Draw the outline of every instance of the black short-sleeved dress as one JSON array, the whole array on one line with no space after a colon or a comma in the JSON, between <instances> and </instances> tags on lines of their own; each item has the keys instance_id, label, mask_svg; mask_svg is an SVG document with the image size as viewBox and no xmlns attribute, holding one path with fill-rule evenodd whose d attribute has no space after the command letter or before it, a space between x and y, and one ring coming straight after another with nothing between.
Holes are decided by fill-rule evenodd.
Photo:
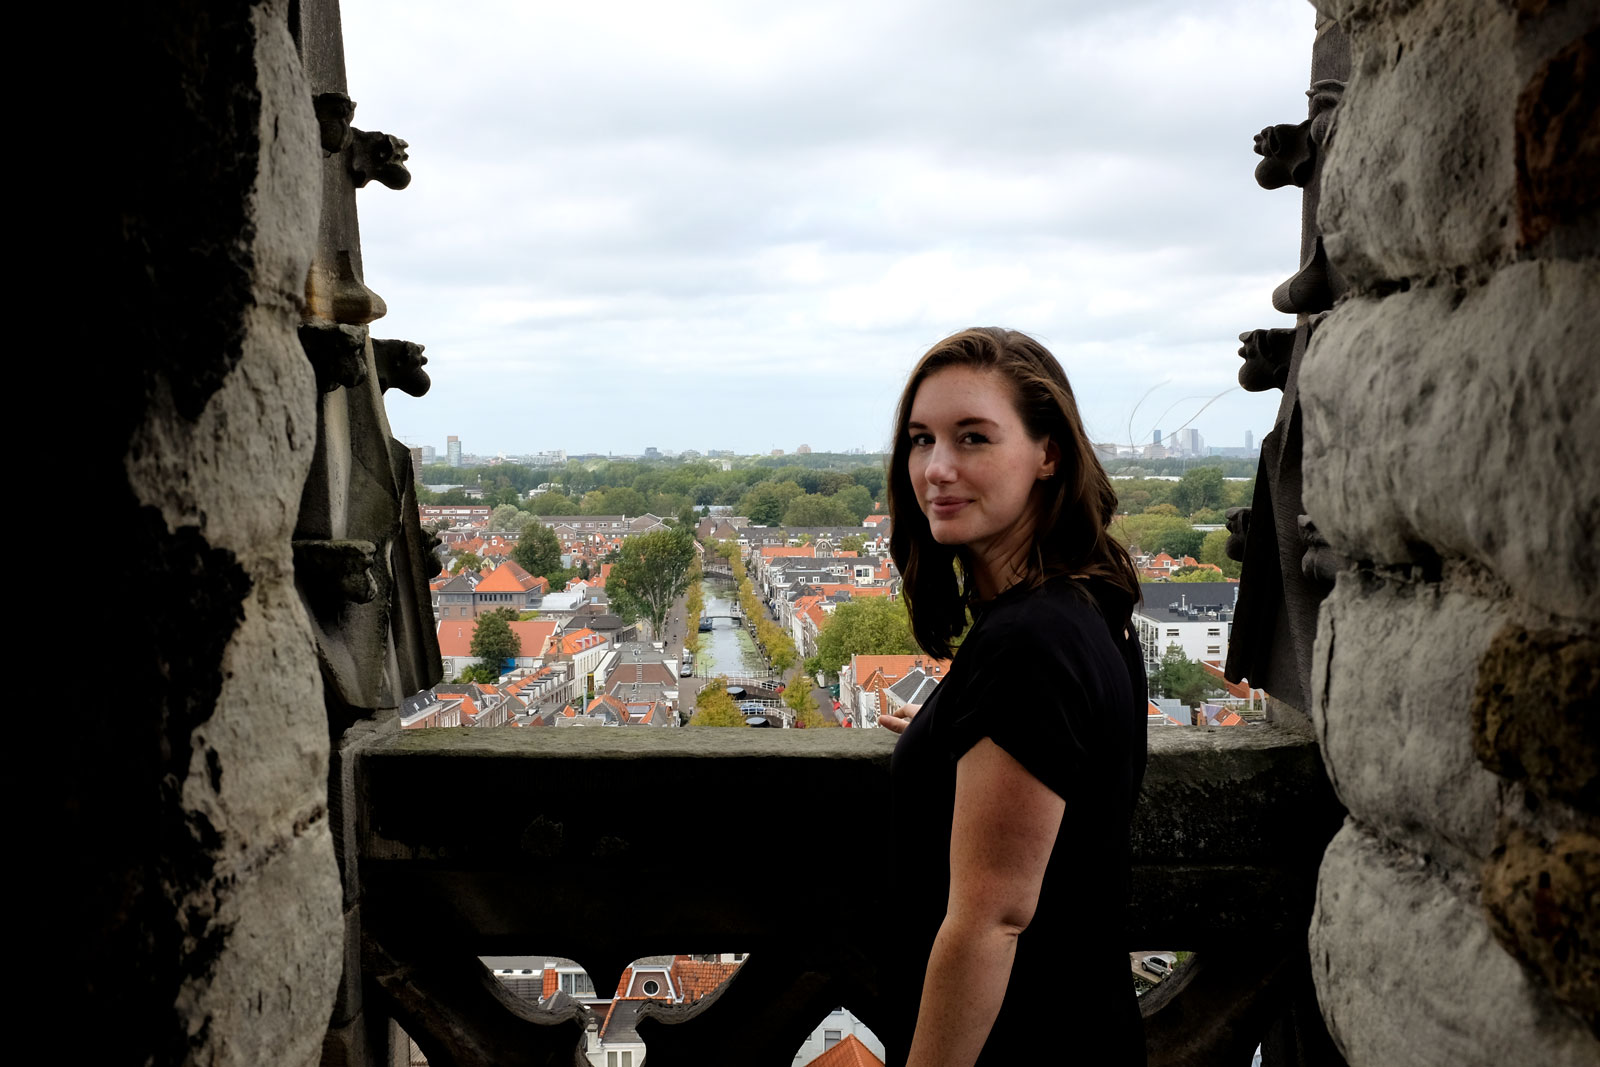
<instances>
[{"instance_id":1,"label":"black short-sleeved dress","mask_svg":"<svg viewBox=\"0 0 1600 1067\"><path fill-rule=\"evenodd\" d=\"M893 933L899 965L892 977L895 1031L885 1036L890 1067L904 1064L915 1024L929 952L946 912L957 760L982 738L988 736L1067 803L1033 920L1020 936L1005 999L977 1064L987 1067L1050 1063L1145 1064L1145 1041L1130 977L1124 919L1129 897L1131 812L1146 764L1145 676L1137 637L1112 630L1100 605L1110 590L1102 581L1056 578L1031 588L1015 586L982 607L948 674L897 742L892 758L894 895L903 911Z\"/></svg>"}]
</instances>

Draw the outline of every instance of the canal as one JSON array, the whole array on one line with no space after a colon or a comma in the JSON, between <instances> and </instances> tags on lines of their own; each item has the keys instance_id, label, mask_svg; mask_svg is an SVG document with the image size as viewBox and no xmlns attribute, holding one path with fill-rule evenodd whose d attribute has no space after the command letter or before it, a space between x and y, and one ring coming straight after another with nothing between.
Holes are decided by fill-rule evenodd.
<instances>
[{"instance_id":1,"label":"canal","mask_svg":"<svg viewBox=\"0 0 1600 1067\"><path fill-rule=\"evenodd\" d=\"M694 675L698 677L762 675L768 669L747 628L724 617L712 620L713 630L699 633L701 649L695 658ZM736 589L731 579L708 575L701 581L704 601L703 617L724 616L736 610Z\"/></svg>"}]
</instances>

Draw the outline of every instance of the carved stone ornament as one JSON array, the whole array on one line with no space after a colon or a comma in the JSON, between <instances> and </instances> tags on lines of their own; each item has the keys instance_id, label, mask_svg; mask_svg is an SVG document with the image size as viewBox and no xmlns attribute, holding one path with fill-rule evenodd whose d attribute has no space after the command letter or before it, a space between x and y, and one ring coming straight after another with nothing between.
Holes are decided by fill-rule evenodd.
<instances>
[{"instance_id":1,"label":"carved stone ornament","mask_svg":"<svg viewBox=\"0 0 1600 1067\"><path fill-rule=\"evenodd\" d=\"M1331 309L1341 287L1337 282L1324 248L1323 238L1320 234L1315 237L1311 253L1299 271L1279 285L1272 295L1272 304L1275 310L1288 314L1313 314Z\"/></svg>"},{"instance_id":2,"label":"carved stone ornament","mask_svg":"<svg viewBox=\"0 0 1600 1067\"><path fill-rule=\"evenodd\" d=\"M1255 179L1262 188L1270 190L1290 185L1303 188L1309 180L1314 169L1315 149L1310 136L1311 119L1297 124L1281 124L1264 128L1254 139L1254 152L1264 157L1255 169Z\"/></svg>"},{"instance_id":3,"label":"carved stone ornament","mask_svg":"<svg viewBox=\"0 0 1600 1067\"><path fill-rule=\"evenodd\" d=\"M380 132L353 129L349 155L349 169L355 188L364 188L372 179L393 190L403 190L410 184L411 176L406 166L408 142L396 136Z\"/></svg>"},{"instance_id":4,"label":"carved stone ornament","mask_svg":"<svg viewBox=\"0 0 1600 1067\"><path fill-rule=\"evenodd\" d=\"M1238 372L1239 385L1247 391L1262 392L1275 388L1281 390L1286 387L1296 330L1287 328L1249 330L1238 337L1242 344L1237 353L1244 361Z\"/></svg>"},{"instance_id":5,"label":"carved stone ornament","mask_svg":"<svg viewBox=\"0 0 1600 1067\"><path fill-rule=\"evenodd\" d=\"M1229 535L1225 545L1225 554L1232 560L1242 563L1245 558L1245 549L1251 517L1251 507L1234 507L1226 510L1225 516L1226 526Z\"/></svg>"},{"instance_id":6,"label":"carved stone ornament","mask_svg":"<svg viewBox=\"0 0 1600 1067\"><path fill-rule=\"evenodd\" d=\"M1308 91L1308 134L1313 146L1326 147L1332 137L1336 113L1345 89L1345 81L1337 79L1324 79L1313 82Z\"/></svg>"},{"instance_id":7,"label":"carved stone ornament","mask_svg":"<svg viewBox=\"0 0 1600 1067\"><path fill-rule=\"evenodd\" d=\"M423 368L428 362L423 353L426 346L413 342L395 339L374 339L372 343L381 391L386 392L393 387L411 396L420 398L427 393L431 385L431 379Z\"/></svg>"},{"instance_id":8,"label":"carved stone ornament","mask_svg":"<svg viewBox=\"0 0 1600 1067\"><path fill-rule=\"evenodd\" d=\"M325 393L341 387L352 388L364 382L367 376L365 349L368 331L363 327L314 320L301 325L297 331L301 346L314 369L319 389Z\"/></svg>"},{"instance_id":9,"label":"carved stone ornament","mask_svg":"<svg viewBox=\"0 0 1600 1067\"><path fill-rule=\"evenodd\" d=\"M312 607L320 615L336 615L344 603L367 604L377 596L378 590L372 571L376 558L376 546L370 541L329 539L325 540L297 540L292 544L297 575L310 595Z\"/></svg>"},{"instance_id":10,"label":"carved stone ornament","mask_svg":"<svg viewBox=\"0 0 1600 1067\"><path fill-rule=\"evenodd\" d=\"M342 151L351 144L352 136L351 122L357 105L345 93L327 92L316 95L313 101L319 129L320 144L325 155L332 155Z\"/></svg>"},{"instance_id":11,"label":"carved stone ornament","mask_svg":"<svg viewBox=\"0 0 1600 1067\"><path fill-rule=\"evenodd\" d=\"M1342 561L1324 536L1320 534L1310 516L1302 513L1298 519L1302 547L1301 570L1305 578L1331 589Z\"/></svg>"}]
</instances>

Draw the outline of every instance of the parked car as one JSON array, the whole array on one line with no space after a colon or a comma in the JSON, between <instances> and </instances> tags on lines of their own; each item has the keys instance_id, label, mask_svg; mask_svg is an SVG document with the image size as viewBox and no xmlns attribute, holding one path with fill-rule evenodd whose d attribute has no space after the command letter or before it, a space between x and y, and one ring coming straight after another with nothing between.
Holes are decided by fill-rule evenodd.
<instances>
[{"instance_id":1,"label":"parked car","mask_svg":"<svg viewBox=\"0 0 1600 1067\"><path fill-rule=\"evenodd\" d=\"M1141 962L1142 967L1148 972L1163 977L1169 976L1176 962L1175 957L1165 954L1152 954L1144 958Z\"/></svg>"},{"instance_id":2,"label":"parked car","mask_svg":"<svg viewBox=\"0 0 1600 1067\"><path fill-rule=\"evenodd\" d=\"M680 667L679 676L682 677L691 677L693 674L693 668L690 664L685 664Z\"/></svg>"}]
</instances>

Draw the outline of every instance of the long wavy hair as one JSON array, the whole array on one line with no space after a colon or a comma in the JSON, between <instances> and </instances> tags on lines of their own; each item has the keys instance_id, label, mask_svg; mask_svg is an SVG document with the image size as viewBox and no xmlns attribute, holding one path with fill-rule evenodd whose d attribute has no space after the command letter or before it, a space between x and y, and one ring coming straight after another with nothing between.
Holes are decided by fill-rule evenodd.
<instances>
[{"instance_id":1,"label":"long wavy hair","mask_svg":"<svg viewBox=\"0 0 1600 1067\"><path fill-rule=\"evenodd\" d=\"M1102 578L1110 593L1096 598L1117 633L1125 629L1140 595L1138 577L1127 550L1110 535L1108 528L1116 513L1117 496L1085 432L1071 386L1056 358L1034 339L1018 331L989 327L968 329L941 340L922 356L906 385L898 406L887 484L888 509L891 521L890 552L901 576L913 632L918 644L931 655L947 659L975 601L973 569L963 546L945 546L935 541L909 475L909 418L918 389L930 375L950 367L968 367L1001 375L1010 384L1015 407L1031 440L1053 440L1060 455L1055 474L1041 484L1033 545L1020 580L1030 586L1061 575Z\"/></svg>"}]
</instances>

